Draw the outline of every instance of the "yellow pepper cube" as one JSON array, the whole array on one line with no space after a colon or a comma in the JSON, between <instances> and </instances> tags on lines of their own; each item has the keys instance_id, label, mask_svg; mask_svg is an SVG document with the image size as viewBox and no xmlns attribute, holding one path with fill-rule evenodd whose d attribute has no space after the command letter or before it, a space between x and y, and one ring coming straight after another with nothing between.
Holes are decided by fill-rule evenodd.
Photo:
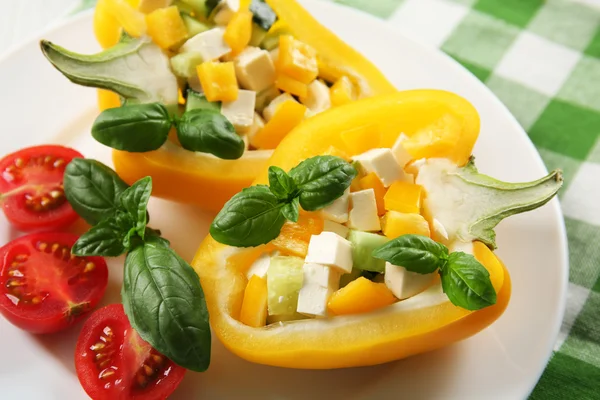
<instances>
[{"instance_id":1,"label":"yellow pepper cube","mask_svg":"<svg viewBox=\"0 0 600 400\"><path fill-rule=\"evenodd\" d=\"M197 66L197 74L207 100L212 102L217 101L234 101L237 99L239 90L238 86L233 62L227 62L223 63L215 62L206 62Z\"/></svg>"},{"instance_id":2,"label":"yellow pepper cube","mask_svg":"<svg viewBox=\"0 0 600 400\"><path fill-rule=\"evenodd\" d=\"M288 100L279 105L274 115L256 135L254 141L259 149L275 149L287 134L296 126L302 122L306 110L305 106L295 101Z\"/></svg>"},{"instance_id":3,"label":"yellow pepper cube","mask_svg":"<svg viewBox=\"0 0 600 400\"><path fill-rule=\"evenodd\" d=\"M121 106L121 103L119 95L109 90L103 89L97 89L98 106L100 111L103 111L110 108L116 108Z\"/></svg>"},{"instance_id":4,"label":"yellow pepper cube","mask_svg":"<svg viewBox=\"0 0 600 400\"><path fill-rule=\"evenodd\" d=\"M415 161L422 158L450 158L454 160L452 156L459 142L463 126L462 122L453 116L446 114L432 124L418 131L403 142L403 146Z\"/></svg>"},{"instance_id":5,"label":"yellow pepper cube","mask_svg":"<svg viewBox=\"0 0 600 400\"><path fill-rule=\"evenodd\" d=\"M146 34L147 28L146 19L144 14L136 9L130 2L123 0L106 0L106 4L107 8L112 14L127 33L134 37L140 37Z\"/></svg>"},{"instance_id":6,"label":"yellow pepper cube","mask_svg":"<svg viewBox=\"0 0 600 400\"><path fill-rule=\"evenodd\" d=\"M302 257L306 257L311 236L320 234L323 230L324 223L322 218L301 212L297 223L288 221L284 224L278 237L271 242L273 246L284 254Z\"/></svg>"},{"instance_id":7,"label":"yellow pepper cube","mask_svg":"<svg viewBox=\"0 0 600 400\"><path fill-rule=\"evenodd\" d=\"M361 188L360 190L373 189L374 191L377 205L378 215L382 216L386 212L384 204L384 197L387 191L380 180L375 173L371 173L359 179L359 183Z\"/></svg>"},{"instance_id":8,"label":"yellow pepper cube","mask_svg":"<svg viewBox=\"0 0 600 400\"><path fill-rule=\"evenodd\" d=\"M172 49L182 44L188 37L188 32L184 23L176 6L158 9L146 15L147 29L147 33L158 46L164 49Z\"/></svg>"},{"instance_id":9,"label":"yellow pepper cube","mask_svg":"<svg viewBox=\"0 0 600 400\"><path fill-rule=\"evenodd\" d=\"M382 219L382 230L385 236L391 239L393 239L406 234L415 234L430 237L431 235L429 225L425 218L422 215L413 213L405 213L394 211L388 211Z\"/></svg>"},{"instance_id":10,"label":"yellow pepper cube","mask_svg":"<svg viewBox=\"0 0 600 400\"><path fill-rule=\"evenodd\" d=\"M315 49L308 45L296 39L289 35L281 35L279 41L279 55L277 61L278 70L282 73L307 85L317 78L318 74L317 54Z\"/></svg>"},{"instance_id":11,"label":"yellow pepper cube","mask_svg":"<svg viewBox=\"0 0 600 400\"><path fill-rule=\"evenodd\" d=\"M279 90L301 97L306 97L308 92L308 86L305 84L286 75L280 74L276 77L275 85Z\"/></svg>"},{"instance_id":12,"label":"yellow pepper cube","mask_svg":"<svg viewBox=\"0 0 600 400\"><path fill-rule=\"evenodd\" d=\"M339 157L347 161L350 161L351 157L345 152L341 150L335 146L330 146L327 150L323 152L323 155L329 155Z\"/></svg>"},{"instance_id":13,"label":"yellow pepper cube","mask_svg":"<svg viewBox=\"0 0 600 400\"><path fill-rule=\"evenodd\" d=\"M233 54L238 54L243 50L244 50L249 43L252 35L252 22L253 14L249 10L241 8L240 10L235 13L227 25L223 38L226 43L231 47Z\"/></svg>"},{"instance_id":14,"label":"yellow pepper cube","mask_svg":"<svg viewBox=\"0 0 600 400\"><path fill-rule=\"evenodd\" d=\"M267 290L267 280L262 278L254 274L250 279L244 293L240 315L240 322L246 325L256 328L266 326L268 297Z\"/></svg>"},{"instance_id":15,"label":"yellow pepper cube","mask_svg":"<svg viewBox=\"0 0 600 400\"><path fill-rule=\"evenodd\" d=\"M422 188L420 185L401 181L397 181L391 185L384 197L384 201L385 209L389 211L395 211L407 213L420 213L421 204Z\"/></svg>"},{"instance_id":16,"label":"yellow pepper cube","mask_svg":"<svg viewBox=\"0 0 600 400\"><path fill-rule=\"evenodd\" d=\"M351 156L361 154L371 149L381 147L381 132L378 124L374 123L356 127L347 131L343 131L340 135L342 141L345 145L348 151Z\"/></svg>"},{"instance_id":17,"label":"yellow pepper cube","mask_svg":"<svg viewBox=\"0 0 600 400\"><path fill-rule=\"evenodd\" d=\"M343 315L365 313L370 312L394 303L397 299L384 283L375 283L363 277L360 277L337 291L333 293L328 303L328 309L331 314L338 315Z\"/></svg>"},{"instance_id":18,"label":"yellow pepper cube","mask_svg":"<svg viewBox=\"0 0 600 400\"><path fill-rule=\"evenodd\" d=\"M115 45L118 43L121 35L121 28L120 24L109 8L108 2L105 0L99 0L96 5L96 8L94 13L93 26L95 37L103 49L106 49Z\"/></svg>"},{"instance_id":19,"label":"yellow pepper cube","mask_svg":"<svg viewBox=\"0 0 600 400\"><path fill-rule=\"evenodd\" d=\"M333 107L334 107L346 104L356 100L356 95L354 87L352 83L348 77L344 76L342 78L338 79L330 89L330 93L331 103Z\"/></svg>"}]
</instances>

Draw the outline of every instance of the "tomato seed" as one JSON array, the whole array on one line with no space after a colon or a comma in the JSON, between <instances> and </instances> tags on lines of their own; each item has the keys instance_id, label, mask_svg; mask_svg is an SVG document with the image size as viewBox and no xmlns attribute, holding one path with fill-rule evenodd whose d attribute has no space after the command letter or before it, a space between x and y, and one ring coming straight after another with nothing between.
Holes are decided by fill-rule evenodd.
<instances>
[{"instance_id":1,"label":"tomato seed","mask_svg":"<svg viewBox=\"0 0 600 400\"><path fill-rule=\"evenodd\" d=\"M8 271L8 276L13 277L24 277L23 273L20 270L16 269L12 269Z\"/></svg>"},{"instance_id":2,"label":"tomato seed","mask_svg":"<svg viewBox=\"0 0 600 400\"><path fill-rule=\"evenodd\" d=\"M139 373L137 374L136 375L136 381L139 387L144 388L147 386L148 382L147 378L143 375Z\"/></svg>"},{"instance_id":3,"label":"tomato seed","mask_svg":"<svg viewBox=\"0 0 600 400\"><path fill-rule=\"evenodd\" d=\"M86 273L92 272L95 268L95 264L93 262L90 262L86 263L86 264L83 272Z\"/></svg>"},{"instance_id":4,"label":"tomato seed","mask_svg":"<svg viewBox=\"0 0 600 400\"><path fill-rule=\"evenodd\" d=\"M108 369L104 369L101 373L100 371L99 378L101 379L105 379L115 374L115 373L114 369L110 368L106 368Z\"/></svg>"},{"instance_id":5,"label":"tomato seed","mask_svg":"<svg viewBox=\"0 0 600 400\"><path fill-rule=\"evenodd\" d=\"M90 350L95 351L101 350L105 348L107 346L103 343L99 342L90 347Z\"/></svg>"},{"instance_id":6,"label":"tomato seed","mask_svg":"<svg viewBox=\"0 0 600 400\"><path fill-rule=\"evenodd\" d=\"M36 305L41 303L42 299L40 298L42 297L36 296L31 299L31 303Z\"/></svg>"},{"instance_id":7,"label":"tomato seed","mask_svg":"<svg viewBox=\"0 0 600 400\"><path fill-rule=\"evenodd\" d=\"M44 252L46 249L48 245L47 243L43 242L39 242L36 247L37 247L38 250Z\"/></svg>"},{"instance_id":8,"label":"tomato seed","mask_svg":"<svg viewBox=\"0 0 600 400\"><path fill-rule=\"evenodd\" d=\"M58 168L62 167L65 163L65 160L61 158L58 159L53 162L53 166L54 168Z\"/></svg>"},{"instance_id":9,"label":"tomato seed","mask_svg":"<svg viewBox=\"0 0 600 400\"><path fill-rule=\"evenodd\" d=\"M155 372L153 368L152 368L146 364L143 364L143 368L146 375L148 376L152 376L154 373Z\"/></svg>"},{"instance_id":10,"label":"tomato seed","mask_svg":"<svg viewBox=\"0 0 600 400\"><path fill-rule=\"evenodd\" d=\"M19 262L23 262L27 260L29 257L29 255L27 254L19 254L17 255L16 255L14 260Z\"/></svg>"},{"instance_id":11,"label":"tomato seed","mask_svg":"<svg viewBox=\"0 0 600 400\"><path fill-rule=\"evenodd\" d=\"M14 163L18 168L22 168L24 166L24 162L23 159L19 158L16 158L14 162Z\"/></svg>"}]
</instances>

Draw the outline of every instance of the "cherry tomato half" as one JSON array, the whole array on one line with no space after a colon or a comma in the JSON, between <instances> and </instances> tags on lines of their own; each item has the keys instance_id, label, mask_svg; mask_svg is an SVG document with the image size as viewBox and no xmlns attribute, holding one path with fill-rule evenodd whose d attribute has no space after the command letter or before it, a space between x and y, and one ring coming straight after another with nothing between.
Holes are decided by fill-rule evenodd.
<instances>
[{"instance_id":1,"label":"cherry tomato half","mask_svg":"<svg viewBox=\"0 0 600 400\"><path fill-rule=\"evenodd\" d=\"M156 351L133 330L121 304L113 304L95 311L84 324L76 346L75 355L75 362L78 378L85 392L94 400L112 400L119 399L154 400L165 399L175 390L182 380L186 370Z\"/></svg>"},{"instance_id":2,"label":"cherry tomato half","mask_svg":"<svg viewBox=\"0 0 600 400\"><path fill-rule=\"evenodd\" d=\"M74 158L83 156L75 150L57 145L44 145L25 148L6 156L0 160L0 196L3 210L7 218L17 229L27 231L56 229L67 225L79 218L66 199L63 186L63 177L67 164Z\"/></svg>"},{"instance_id":3,"label":"cherry tomato half","mask_svg":"<svg viewBox=\"0 0 600 400\"><path fill-rule=\"evenodd\" d=\"M9 321L20 328L35 333L52 333L70 326L94 308L103 296L107 285L108 271L104 259L100 257L78 257L71 255L71 247L79 237L68 233L37 233L21 237L10 242L0 249L0 313Z\"/></svg>"}]
</instances>

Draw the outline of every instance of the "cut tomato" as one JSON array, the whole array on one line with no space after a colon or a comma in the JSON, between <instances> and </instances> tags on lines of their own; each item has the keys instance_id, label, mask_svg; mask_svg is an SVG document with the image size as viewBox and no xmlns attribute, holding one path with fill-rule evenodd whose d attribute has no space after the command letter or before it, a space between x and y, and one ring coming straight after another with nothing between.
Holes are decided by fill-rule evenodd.
<instances>
[{"instance_id":1,"label":"cut tomato","mask_svg":"<svg viewBox=\"0 0 600 400\"><path fill-rule=\"evenodd\" d=\"M63 186L63 177L66 166L74 158L83 156L73 149L57 145L45 145L26 148L5 156L0 162L0 198L3 210L7 218L17 229L26 231L37 230L48 230L63 227L75 221L78 217L66 199Z\"/></svg>"},{"instance_id":2,"label":"cut tomato","mask_svg":"<svg viewBox=\"0 0 600 400\"><path fill-rule=\"evenodd\" d=\"M113 304L98 310L90 316L83 327L76 346L75 357L76 371L82 387L93 400L108 400L123 399L152 400L165 399L177 388L187 371L156 351L133 330L121 304Z\"/></svg>"},{"instance_id":3,"label":"cut tomato","mask_svg":"<svg viewBox=\"0 0 600 400\"><path fill-rule=\"evenodd\" d=\"M52 333L63 329L73 324L94 308L103 296L107 285L108 271L104 259L100 257L79 257L71 255L71 247L79 237L68 233L40 233L24 236L10 242L0 249L0 313L9 321L20 328L35 333Z\"/></svg>"}]
</instances>

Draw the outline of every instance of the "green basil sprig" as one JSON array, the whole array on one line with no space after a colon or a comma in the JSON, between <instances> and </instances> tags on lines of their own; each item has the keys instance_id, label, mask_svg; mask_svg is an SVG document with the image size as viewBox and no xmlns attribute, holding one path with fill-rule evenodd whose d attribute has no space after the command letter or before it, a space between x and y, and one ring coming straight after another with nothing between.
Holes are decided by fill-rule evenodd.
<instances>
[{"instance_id":1,"label":"green basil sprig","mask_svg":"<svg viewBox=\"0 0 600 400\"><path fill-rule=\"evenodd\" d=\"M357 174L356 168L339 157L331 156L316 156L303 161L288 174L279 167L271 166L268 172L270 186L260 185L245 189L231 198L215 218L210 228L211 235L218 242L237 247L250 247L267 243L278 236L286 219L295 222L299 219L299 206L310 212L323 208L342 196Z\"/></svg>"},{"instance_id":2,"label":"green basil sprig","mask_svg":"<svg viewBox=\"0 0 600 400\"><path fill-rule=\"evenodd\" d=\"M147 104L125 104L121 107L104 110L96 119L92 128L92 136L101 143L114 149L132 152L146 152L159 149L167 140L171 127L176 126L178 138L183 148L187 150L209 153L224 159L236 159L241 157L245 149L244 141L236 132L229 120L218 111L208 108L190 109L184 112L181 118L169 113L167 107L160 103L151 103Z\"/></svg>"},{"instance_id":3,"label":"green basil sprig","mask_svg":"<svg viewBox=\"0 0 600 400\"><path fill-rule=\"evenodd\" d=\"M65 173L65 193L72 207L93 226L88 232L81 236L72 249L73 254L84 256L116 256L127 253L124 269L124 282L122 290L122 299L125 311L134 329L157 350L180 366L196 371L205 371L209 365L211 341L208 314L202 289L198 277L190 265L178 256L169 246L168 241L160 237L160 232L147 227L148 219L147 206L152 190L152 181L150 177L143 178L129 187L109 168L94 160L75 159L69 165Z\"/></svg>"},{"instance_id":4,"label":"green basil sprig","mask_svg":"<svg viewBox=\"0 0 600 400\"><path fill-rule=\"evenodd\" d=\"M450 254L447 247L425 236L415 235L403 235L386 243L373 251L372 256L405 268L409 271L424 274L432 273L437 270L441 278L443 290L454 305L470 310L478 310L496 304L497 296L490 279L489 273L482 264L477 261L473 256L462 252L454 252Z\"/></svg>"}]
</instances>

